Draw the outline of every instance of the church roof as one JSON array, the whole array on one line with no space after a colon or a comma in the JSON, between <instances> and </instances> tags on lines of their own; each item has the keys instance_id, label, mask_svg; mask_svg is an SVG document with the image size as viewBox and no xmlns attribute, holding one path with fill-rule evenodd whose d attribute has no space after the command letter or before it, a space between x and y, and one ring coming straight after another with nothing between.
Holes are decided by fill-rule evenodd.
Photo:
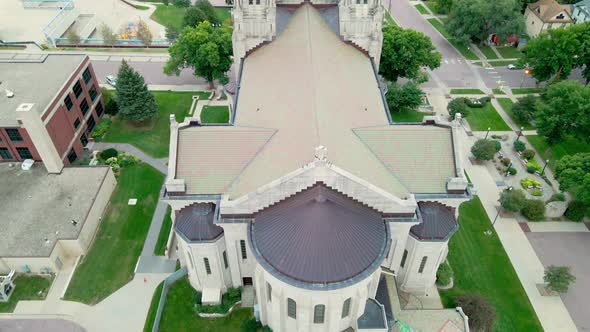
<instances>
[{"instance_id":1,"label":"church roof","mask_svg":"<svg viewBox=\"0 0 590 332\"><path fill-rule=\"evenodd\" d=\"M175 230L188 241L191 242L210 241L215 239L223 233L223 228L222 228L214 224L215 212L215 206L211 203L195 203L184 208L176 213Z\"/></svg>"},{"instance_id":2,"label":"church roof","mask_svg":"<svg viewBox=\"0 0 590 332\"><path fill-rule=\"evenodd\" d=\"M421 223L414 226L410 229L411 234L421 240L425 240L442 241L446 240L457 231L459 226L456 220L454 212L455 212L454 208L449 207L440 203L434 202L419 202L418 205L422 221Z\"/></svg>"}]
</instances>

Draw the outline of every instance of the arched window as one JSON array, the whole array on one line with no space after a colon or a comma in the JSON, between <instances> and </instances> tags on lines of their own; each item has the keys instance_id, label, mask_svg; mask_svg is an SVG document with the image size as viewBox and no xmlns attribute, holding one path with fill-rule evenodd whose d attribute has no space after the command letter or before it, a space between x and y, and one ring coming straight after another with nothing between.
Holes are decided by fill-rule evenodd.
<instances>
[{"instance_id":1,"label":"arched window","mask_svg":"<svg viewBox=\"0 0 590 332\"><path fill-rule=\"evenodd\" d=\"M321 305L316 305L314 308L314 323L318 324L322 324L324 323L325 311L325 305L323 305L319 304Z\"/></svg>"},{"instance_id":2,"label":"arched window","mask_svg":"<svg viewBox=\"0 0 590 332\"><path fill-rule=\"evenodd\" d=\"M293 299L289 298L287 299L287 303L288 317L295 318L296 318L296 303Z\"/></svg>"},{"instance_id":3,"label":"arched window","mask_svg":"<svg viewBox=\"0 0 590 332\"><path fill-rule=\"evenodd\" d=\"M350 313L351 299L352 298L349 298L344 301L342 309L342 313L341 318L343 318L348 317Z\"/></svg>"}]
</instances>

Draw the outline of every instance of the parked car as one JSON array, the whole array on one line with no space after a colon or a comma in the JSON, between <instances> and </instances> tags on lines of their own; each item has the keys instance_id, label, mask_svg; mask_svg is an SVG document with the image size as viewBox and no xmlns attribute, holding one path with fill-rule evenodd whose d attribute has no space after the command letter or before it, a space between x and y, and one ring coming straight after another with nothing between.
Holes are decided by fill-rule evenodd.
<instances>
[{"instance_id":1,"label":"parked car","mask_svg":"<svg viewBox=\"0 0 590 332\"><path fill-rule=\"evenodd\" d=\"M117 81L116 77L115 77L112 75L107 75L106 78L107 83L114 87L116 86L116 81Z\"/></svg>"},{"instance_id":2,"label":"parked car","mask_svg":"<svg viewBox=\"0 0 590 332\"><path fill-rule=\"evenodd\" d=\"M510 64L506 67L510 70L513 70L517 69L517 66L514 64Z\"/></svg>"}]
</instances>

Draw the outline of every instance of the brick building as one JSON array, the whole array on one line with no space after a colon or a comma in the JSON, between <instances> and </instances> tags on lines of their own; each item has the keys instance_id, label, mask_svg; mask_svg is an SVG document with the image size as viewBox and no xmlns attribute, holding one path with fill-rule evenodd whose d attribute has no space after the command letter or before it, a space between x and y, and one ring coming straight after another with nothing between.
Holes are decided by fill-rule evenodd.
<instances>
[{"instance_id":1,"label":"brick building","mask_svg":"<svg viewBox=\"0 0 590 332\"><path fill-rule=\"evenodd\" d=\"M64 165L68 165L76 160L82 154L90 133L98 122L104 111L104 106L99 85L87 55L53 55L16 55L9 59L0 59L0 161L21 161L25 159L32 159L43 162L49 173L60 173Z\"/></svg>"}]
</instances>

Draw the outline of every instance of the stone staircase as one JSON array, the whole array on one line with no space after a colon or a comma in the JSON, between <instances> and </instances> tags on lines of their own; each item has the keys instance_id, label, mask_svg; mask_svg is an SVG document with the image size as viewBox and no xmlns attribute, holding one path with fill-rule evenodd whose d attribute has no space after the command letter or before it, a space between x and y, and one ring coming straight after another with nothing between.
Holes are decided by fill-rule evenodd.
<instances>
[{"instance_id":1,"label":"stone staircase","mask_svg":"<svg viewBox=\"0 0 590 332\"><path fill-rule=\"evenodd\" d=\"M254 290L253 286L249 285L243 287L241 295L241 306L244 307L254 307L255 301L255 297Z\"/></svg>"}]
</instances>

